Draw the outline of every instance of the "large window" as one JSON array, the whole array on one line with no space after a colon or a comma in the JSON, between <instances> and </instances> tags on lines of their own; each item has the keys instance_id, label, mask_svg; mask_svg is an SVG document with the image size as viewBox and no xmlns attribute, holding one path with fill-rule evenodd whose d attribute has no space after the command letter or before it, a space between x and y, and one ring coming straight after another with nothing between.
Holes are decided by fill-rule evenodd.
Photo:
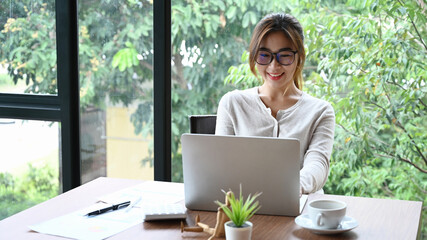
<instances>
[{"instance_id":1,"label":"large window","mask_svg":"<svg viewBox=\"0 0 427 240\"><path fill-rule=\"evenodd\" d=\"M153 31L153 5L148 1L79 1L79 68L80 90L82 182L86 182L100 176L154 180L153 161Z\"/></svg>"},{"instance_id":2,"label":"large window","mask_svg":"<svg viewBox=\"0 0 427 240\"><path fill-rule=\"evenodd\" d=\"M163 100L153 89L154 82L161 83L167 79L160 75L168 72L157 68L157 77L161 81L154 81L153 30L153 1L106 1L92 2L62 1L25 0L21 1L6 1L1 6L0 27L0 116L2 127L3 147L29 152L26 156L15 154L15 165L1 164L1 200L17 195L15 172L10 169L20 162L27 165L34 174L40 172L35 167L42 166L56 195L100 176L146 179L168 180L168 171L165 167L170 160L157 157L156 162L162 162L157 179L153 171L155 163L153 159L156 152L167 156L167 151L161 151L165 144L154 144L154 118L161 119L156 121L161 141L169 142L167 130L163 131L167 118L160 116L154 117L153 96ZM33 139L37 137L45 150L56 149L57 156L56 161L52 159L52 151L40 160L40 155L33 152L36 145L21 144L11 136L18 135L18 129L29 129L25 126L35 129L19 139ZM13 200L1 202L6 205L4 217L31 206L35 201L20 203ZM163 20L168 5L157 1L157 19ZM36 129L57 129L56 144L51 140L52 134L42 134ZM157 66L165 65L160 62L170 58L157 53ZM155 29L165 32L170 23L163 21L162 26ZM169 88L160 83L156 91L161 92ZM52 194L42 194L45 198L36 200L41 201L51 198ZM11 153L5 151L3 156L10 158ZM41 187L45 185L32 183Z\"/></svg>"}]
</instances>

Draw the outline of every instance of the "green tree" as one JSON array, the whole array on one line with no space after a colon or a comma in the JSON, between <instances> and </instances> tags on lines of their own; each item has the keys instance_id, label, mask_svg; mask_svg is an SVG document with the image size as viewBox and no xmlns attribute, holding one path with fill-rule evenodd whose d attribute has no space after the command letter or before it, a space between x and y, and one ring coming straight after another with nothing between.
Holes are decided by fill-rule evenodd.
<instances>
[{"instance_id":1,"label":"green tree","mask_svg":"<svg viewBox=\"0 0 427 240\"><path fill-rule=\"evenodd\" d=\"M425 201L427 162L426 119L426 60L427 47L424 39L427 38L425 9L416 2L403 3L399 1L369 1L364 4L356 1L346 12L338 11L344 7L336 3L332 6L321 6L316 8L320 15L314 25L308 25L309 39L316 39L307 45L312 58L318 60L318 71L323 74L312 73L308 79L317 86L309 89L318 96L325 95L330 102L334 103L337 119L337 129L334 158L338 162L346 161L348 172L343 172L341 183L332 180L328 190L342 193L373 196L378 195Z\"/></svg>"},{"instance_id":2,"label":"green tree","mask_svg":"<svg viewBox=\"0 0 427 240\"><path fill-rule=\"evenodd\" d=\"M14 176L9 173L0 173L0 220L10 216L16 213L54 197L59 194L58 171L47 165L36 167L28 163L28 167L22 176Z\"/></svg>"},{"instance_id":3,"label":"green tree","mask_svg":"<svg viewBox=\"0 0 427 240\"><path fill-rule=\"evenodd\" d=\"M336 125L334 151L331 160L331 172L325 188L326 193L374 197L382 197L421 201L426 203L427 171L427 143L426 102L427 54L426 6L422 2L382 1L320 1L300 3L302 7L292 11L301 22L305 29L308 56L305 74L306 81L305 90L311 94L327 100L332 103L336 113ZM244 88L259 84L247 67L247 53L243 53L243 64L230 67L226 81ZM427 216L424 209L423 218ZM424 233L427 226L424 222Z\"/></svg>"},{"instance_id":4,"label":"green tree","mask_svg":"<svg viewBox=\"0 0 427 240\"><path fill-rule=\"evenodd\" d=\"M25 81L28 87L26 92L56 93L56 55L54 31L54 23L55 16L52 8L48 8L47 4L37 3L38 7L33 11L27 10L30 4L18 3L12 16L6 19L2 14L2 25L0 29L1 49L0 47L1 64L8 64L8 72L14 83L21 80ZM2 9L6 6L2 4L1 8L5 13L12 12ZM53 29L50 31L45 29Z\"/></svg>"}]
</instances>

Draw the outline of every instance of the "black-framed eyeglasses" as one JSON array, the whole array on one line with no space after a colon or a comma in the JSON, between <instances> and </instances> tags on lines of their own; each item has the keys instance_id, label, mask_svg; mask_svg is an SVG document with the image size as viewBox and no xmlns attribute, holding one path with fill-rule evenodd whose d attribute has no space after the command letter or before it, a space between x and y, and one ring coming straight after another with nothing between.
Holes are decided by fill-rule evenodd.
<instances>
[{"instance_id":1,"label":"black-framed eyeglasses","mask_svg":"<svg viewBox=\"0 0 427 240\"><path fill-rule=\"evenodd\" d=\"M257 54L256 61L258 64L263 65L267 65L271 63L273 59L273 57L275 57L277 62L282 65L286 66L290 65L294 62L295 58L295 54L297 54L297 51L287 50L285 50L274 53L270 51L266 50L259 50Z\"/></svg>"}]
</instances>

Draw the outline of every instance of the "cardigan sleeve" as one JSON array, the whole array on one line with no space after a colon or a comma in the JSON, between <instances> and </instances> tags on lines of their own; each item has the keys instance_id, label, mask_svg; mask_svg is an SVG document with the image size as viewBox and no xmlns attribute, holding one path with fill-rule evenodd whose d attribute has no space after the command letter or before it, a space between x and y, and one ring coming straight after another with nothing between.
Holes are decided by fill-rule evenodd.
<instances>
[{"instance_id":1,"label":"cardigan sleeve","mask_svg":"<svg viewBox=\"0 0 427 240\"><path fill-rule=\"evenodd\" d=\"M335 118L335 114L332 107L329 103L328 106L322 113L315 123L315 128L308 148L304 156L304 162L303 167L300 172L300 182L303 193L312 193L321 190L327 180L329 173L329 164L334 140Z\"/></svg>"},{"instance_id":2,"label":"cardigan sleeve","mask_svg":"<svg viewBox=\"0 0 427 240\"><path fill-rule=\"evenodd\" d=\"M231 94L227 93L221 99L218 106L217 115L215 134L218 135L235 135L233 120L231 116L230 109L230 95Z\"/></svg>"}]
</instances>

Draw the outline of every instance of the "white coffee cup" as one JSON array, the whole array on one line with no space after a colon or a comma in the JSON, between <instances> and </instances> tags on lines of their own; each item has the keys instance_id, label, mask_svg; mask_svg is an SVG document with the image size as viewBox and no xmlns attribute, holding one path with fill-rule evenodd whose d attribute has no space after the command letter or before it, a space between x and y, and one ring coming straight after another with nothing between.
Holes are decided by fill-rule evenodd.
<instances>
[{"instance_id":1,"label":"white coffee cup","mask_svg":"<svg viewBox=\"0 0 427 240\"><path fill-rule=\"evenodd\" d=\"M312 222L317 228L326 229L336 229L340 224L346 213L347 204L344 202L336 200L313 200L308 205L308 213L310 218Z\"/></svg>"}]
</instances>

